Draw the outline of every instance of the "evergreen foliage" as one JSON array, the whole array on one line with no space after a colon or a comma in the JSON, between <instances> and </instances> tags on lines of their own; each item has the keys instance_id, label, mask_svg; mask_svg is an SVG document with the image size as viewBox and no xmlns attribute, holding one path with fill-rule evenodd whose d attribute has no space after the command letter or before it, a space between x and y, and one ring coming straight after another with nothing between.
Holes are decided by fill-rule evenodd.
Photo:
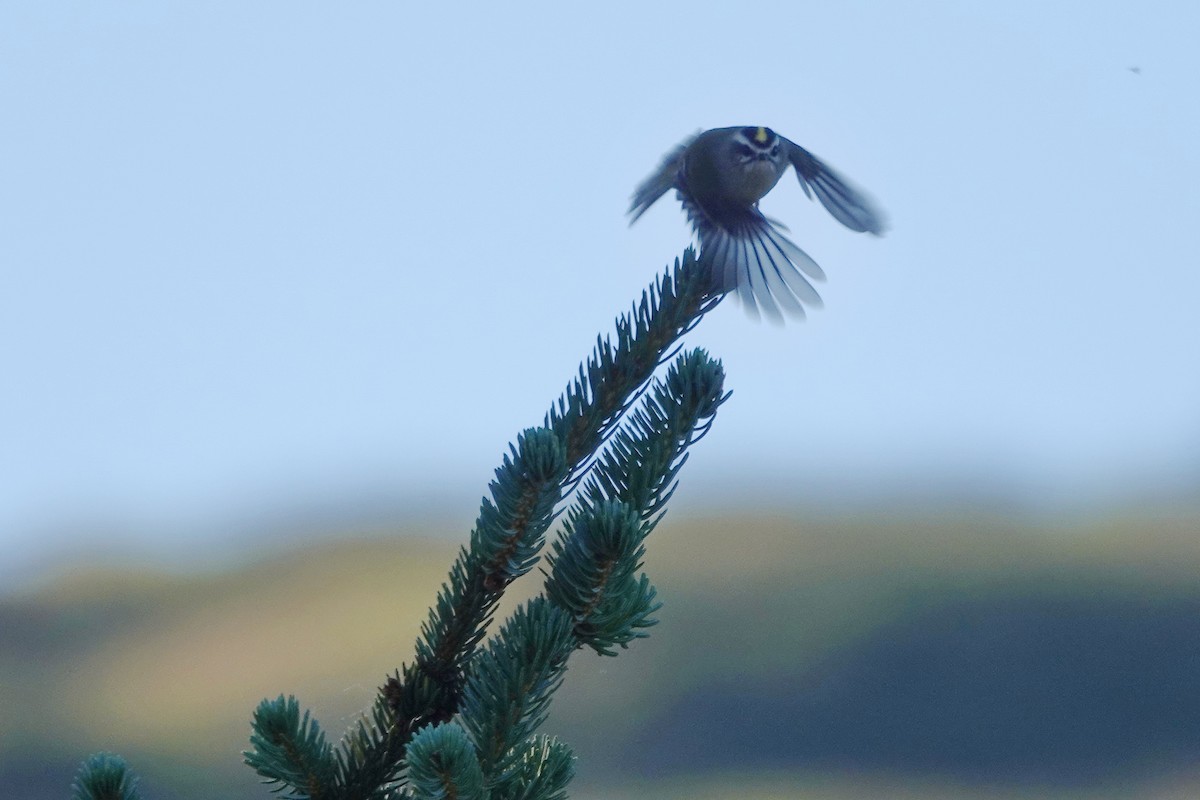
<instances>
[{"instance_id":1,"label":"evergreen foliage","mask_svg":"<svg viewBox=\"0 0 1200 800\"><path fill-rule=\"evenodd\" d=\"M72 789L73 800L136 800L139 794L136 790L137 780L128 770L124 760L116 755L102 752L89 757L82 765Z\"/></svg>"},{"instance_id":2,"label":"evergreen foliage","mask_svg":"<svg viewBox=\"0 0 1200 800\"><path fill-rule=\"evenodd\" d=\"M575 766L568 746L536 733L564 676L569 656L583 646L608 656L646 634L660 605L648 577L641 573L644 542L662 516L690 446L706 433L725 394L723 367L700 349L678 355L677 342L720 300L690 247L672 270L657 279L629 312L618 318L614 338L598 337L595 349L539 427L522 431L494 475L467 545L461 548L421 630L414 657L385 681L372 707L335 747L293 696L264 700L254 713L247 763L283 797L345 800L428 799L563 800ZM548 531L569 496L560 534L548 553L544 593L519 608L481 648L504 589L536 565ZM76 798L135 798L131 778L97 755L81 771ZM113 783L116 774L123 794L97 793ZM650 382L659 366L673 359L663 378Z\"/></svg>"},{"instance_id":3,"label":"evergreen foliage","mask_svg":"<svg viewBox=\"0 0 1200 800\"><path fill-rule=\"evenodd\" d=\"M516 610L500 631L474 659L465 687L460 718L476 747L484 774L490 783L511 770L518 744L528 739L546 718L552 694L561 686L569 655L576 647L570 616L540 596Z\"/></svg>"},{"instance_id":4,"label":"evergreen foliage","mask_svg":"<svg viewBox=\"0 0 1200 800\"><path fill-rule=\"evenodd\" d=\"M319 798L327 796L322 790L329 785L335 772L332 751L318 723L305 711L301 718L299 703L295 698L280 696L274 700L266 699L261 702L253 715L251 743L253 749L246 754L246 763L264 777L268 783L277 783L285 798Z\"/></svg>"},{"instance_id":5,"label":"evergreen foliage","mask_svg":"<svg viewBox=\"0 0 1200 800\"><path fill-rule=\"evenodd\" d=\"M471 740L461 726L453 722L427 726L416 733L408 746L409 762L408 776L411 796L417 800L486 800L487 796L482 769Z\"/></svg>"}]
</instances>

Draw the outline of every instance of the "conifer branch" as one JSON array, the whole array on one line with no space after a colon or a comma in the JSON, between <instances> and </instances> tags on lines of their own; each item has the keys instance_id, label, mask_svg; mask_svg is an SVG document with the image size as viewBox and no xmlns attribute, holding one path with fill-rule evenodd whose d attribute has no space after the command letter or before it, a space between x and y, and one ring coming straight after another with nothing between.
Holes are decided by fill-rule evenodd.
<instances>
[{"instance_id":1,"label":"conifer branch","mask_svg":"<svg viewBox=\"0 0 1200 800\"><path fill-rule=\"evenodd\" d=\"M640 571L644 539L661 517L689 445L705 434L724 395L722 366L699 350L678 357L663 380L650 384L655 369L677 353L678 340L721 300L690 247L617 323L614 338L602 338L539 428L524 431L498 468L467 545L461 549L422 628L415 659L389 676L372 707L333 749L315 721L290 697L264 701L255 713L247 763L288 797L322 800L402 800L406 798L494 798L498 800L562 800L574 770L572 753L564 744L535 735L574 649L586 645L611 656L654 624L655 590ZM559 503L591 474L564 520L564 534L551 552L545 594L518 609L483 650L478 647L507 585L534 567ZM121 771L105 761L95 769L123 794L76 795L83 800L134 799Z\"/></svg>"},{"instance_id":2,"label":"conifer branch","mask_svg":"<svg viewBox=\"0 0 1200 800\"><path fill-rule=\"evenodd\" d=\"M484 800L488 797L480 764L475 749L463 728L454 723L428 726L415 734L408 748L408 775L411 796L416 800Z\"/></svg>"},{"instance_id":3,"label":"conifer branch","mask_svg":"<svg viewBox=\"0 0 1200 800\"><path fill-rule=\"evenodd\" d=\"M645 575L638 575L644 553L643 542L661 518L661 509L676 487L676 477L686 458L686 448L706 433L721 403L725 401L723 366L699 349L678 357L663 380L659 380L623 426L616 432L568 513L561 536L553 545L547 560L551 568L545 586L546 596L572 616L579 641L604 655L616 655L613 646L627 647L630 641L647 636L643 629L657 623L651 616L661 605L655 602L656 591Z\"/></svg>"},{"instance_id":4,"label":"conifer branch","mask_svg":"<svg viewBox=\"0 0 1200 800\"><path fill-rule=\"evenodd\" d=\"M674 270L659 277L642 295L640 302L617 320L615 340L598 338L596 348L564 394L546 416L545 426L557 432L566 444L568 461L572 464L571 478L576 476L588 457L598 449L658 366L673 355L671 349L681 337L693 328L705 314L719 303L722 295L712 291L707 271L700 266L693 249L689 247L675 263Z\"/></svg>"},{"instance_id":5,"label":"conifer branch","mask_svg":"<svg viewBox=\"0 0 1200 800\"><path fill-rule=\"evenodd\" d=\"M579 503L595 506L606 500L621 500L638 510L642 518L648 520L659 511L674 492L677 474L686 460L686 449L706 433L719 407L729 396L724 390L724 371L721 362L713 359L701 348L677 357L662 380L656 381L642 403L612 438L602 457L590 472Z\"/></svg>"},{"instance_id":6,"label":"conifer branch","mask_svg":"<svg viewBox=\"0 0 1200 800\"><path fill-rule=\"evenodd\" d=\"M364 759L402 759L404 739L423 724L450 720L458 708L465 664L470 660L508 583L533 566L552 518L555 505L584 473L584 468L680 337L694 327L720 300L690 247L672 270L656 279L632 310L617 319L615 339L598 338L596 348L555 406L546 415L544 429L527 431L500 467L491 485L492 499L485 498L468 548L462 549L422 631L415 662L390 677L380 691L394 714L390 725L374 731L369 740L352 742Z\"/></svg>"},{"instance_id":7,"label":"conifer branch","mask_svg":"<svg viewBox=\"0 0 1200 800\"><path fill-rule=\"evenodd\" d=\"M280 696L274 700L263 700L253 714L251 741L252 749L243 753L245 763L263 777L265 783L279 784L275 791L282 791L285 798L308 798L322 800L330 796L328 791L335 773L335 766L331 749L318 723L306 710L301 718L299 704L295 697Z\"/></svg>"},{"instance_id":8,"label":"conifer branch","mask_svg":"<svg viewBox=\"0 0 1200 800\"><path fill-rule=\"evenodd\" d=\"M89 757L83 764L72 787L72 800L138 800L139 796L137 789L138 780L128 769L124 760L115 754L101 752Z\"/></svg>"},{"instance_id":9,"label":"conifer branch","mask_svg":"<svg viewBox=\"0 0 1200 800\"><path fill-rule=\"evenodd\" d=\"M399 723L387 696L378 695L368 715L360 719L346 735L335 754L337 768L333 796L341 800L374 800L390 796L385 792L398 778L404 767L403 759L413 734L420 725ZM422 719L421 726L434 721L429 719ZM414 685L418 685L419 674L414 676Z\"/></svg>"},{"instance_id":10,"label":"conifer branch","mask_svg":"<svg viewBox=\"0 0 1200 800\"><path fill-rule=\"evenodd\" d=\"M476 745L485 777L492 782L505 772L518 743L530 737L545 719L552 694L561 684L569 655L576 647L571 618L539 596L519 607L473 661L464 693L460 720Z\"/></svg>"},{"instance_id":11,"label":"conifer branch","mask_svg":"<svg viewBox=\"0 0 1200 800\"><path fill-rule=\"evenodd\" d=\"M502 775L491 790L491 800L565 800L567 786L575 775L574 756L569 746L550 737L534 736L527 740L512 757L510 770Z\"/></svg>"}]
</instances>

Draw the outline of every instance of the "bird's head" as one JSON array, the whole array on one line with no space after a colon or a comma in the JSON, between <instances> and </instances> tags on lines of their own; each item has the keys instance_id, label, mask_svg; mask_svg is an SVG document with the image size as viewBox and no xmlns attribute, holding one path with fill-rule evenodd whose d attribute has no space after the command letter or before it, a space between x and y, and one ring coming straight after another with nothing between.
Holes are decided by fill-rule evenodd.
<instances>
[{"instance_id":1,"label":"bird's head","mask_svg":"<svg viewBox=\"0 0 1200 800\"><path fill-rule=\"evenodd\" d=\"M732 185L726 188L738 195L740 199L750 203L756 202L773 188L789 164L784 140L768 127L741 127L734 130L728 145L728 156L735 170L736 178Z\"/></svg>"}]
</instances>

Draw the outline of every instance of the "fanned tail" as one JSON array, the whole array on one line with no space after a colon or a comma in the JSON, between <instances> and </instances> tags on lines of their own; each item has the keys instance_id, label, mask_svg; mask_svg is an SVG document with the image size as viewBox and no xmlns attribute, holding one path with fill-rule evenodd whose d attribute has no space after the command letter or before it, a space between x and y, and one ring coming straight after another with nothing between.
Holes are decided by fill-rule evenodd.
<instances>
[{"instance_id":1,"label":"fanned tail","mask_svg":"<svg viewBox=\"0 0 1200 800\"><path fill-rule=\"evenodd\" d=\"M820 308L822 300L810 281L822 281L826 277L819 265L784 234L782 229L754 208L722 212L723 225L716 225L688 193L680 190L679 197L700 239L701 261L708 265L715 289L722 292L735 292L743 306L751 316L764 316L772 322L783 323L785 316L802 319L806 316L805 307Z\"/></svg>"}]
</instances>

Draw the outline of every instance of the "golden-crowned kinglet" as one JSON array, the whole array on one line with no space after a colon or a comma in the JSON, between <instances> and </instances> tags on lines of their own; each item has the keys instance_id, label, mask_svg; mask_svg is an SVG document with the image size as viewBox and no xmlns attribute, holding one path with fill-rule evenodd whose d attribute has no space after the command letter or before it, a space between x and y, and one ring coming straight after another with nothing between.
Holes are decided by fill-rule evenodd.
<instances>
[{"instance_id":1,"label":"golden-crowned kinglet","mask_svg":"<svg viewBox=\"0 0 1200 800\"><path fill-rule=\"evenodd\" d=\"M791 164L807 197L814 193L834 218L853 231L881 234L886 226L881 212L865 197L809 152L766 127L729 127L705 131L682 143L666 156L658 170L636 188L629 211L632 223L672 187L700 239L700 261L710 269L715 289L724 293L735 289L746 311L756 316L759 309L772 320L783 321L780 309L798 317L804 317L803 303L816 307L822 300L804 275L814 280L824 280L824 272L811 258L784 235L785 227L760 213L757 202L773 188Z\"/></svg>"}]
</instances>

